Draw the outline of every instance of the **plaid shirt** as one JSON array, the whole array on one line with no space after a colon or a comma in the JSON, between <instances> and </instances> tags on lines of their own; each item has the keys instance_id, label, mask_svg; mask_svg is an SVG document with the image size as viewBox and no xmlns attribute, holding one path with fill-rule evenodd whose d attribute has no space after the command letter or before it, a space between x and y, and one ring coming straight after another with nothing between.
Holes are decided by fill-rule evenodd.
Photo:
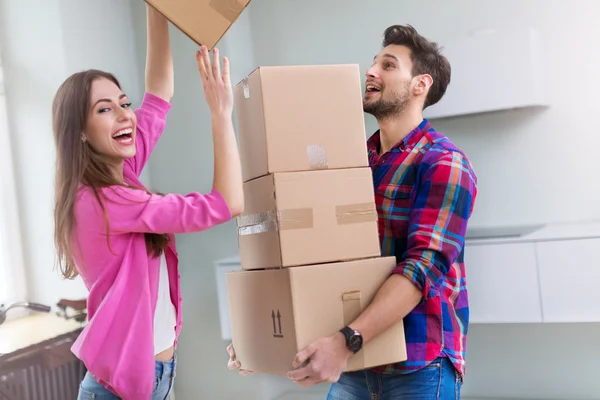
<instances>
[{"instance_id":1,"label":"plaid shirt","mask_svg":"<svg viewBox=\"0 0 600 400\"><path fill-rule=\"evenodd\" d=\"M465 352L469 313L463 253L467 223L472 211L477 191L475 174L466 156L448 138L434 130L426 119L421 124L386 154L379 156L380 138L378 130L367 142L369 160L373 173L376 203L379 216L379 233L383 256L396 256L398 264L393 273L405 276L422 292L423 299L404 320L408 360L402 363L374 368L381 373L408 373L423 368L440 356L448 357L461 375L465 373Z\"/></svg>"}]
</instances>

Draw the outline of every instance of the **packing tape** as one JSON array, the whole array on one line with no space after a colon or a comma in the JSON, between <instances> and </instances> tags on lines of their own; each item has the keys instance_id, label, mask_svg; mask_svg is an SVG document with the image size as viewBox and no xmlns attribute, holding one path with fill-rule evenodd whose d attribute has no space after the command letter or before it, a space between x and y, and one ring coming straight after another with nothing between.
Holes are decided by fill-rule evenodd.
<instances>
[{"instance_id":1,"label":"packing tape","mask_svg":"<svg viewBox=\"0 0 600 400\"><path fill-rule=\"evenodd\" d=\"M241 236L286 230L305 229L313 228L314 224L313 212L312 208L299 208L297 209L289 209L277 211L271 211L249 214L244 215L237 217L238 235ZM378 217L374 203L358 203L354 204L336 206L336 217L338 225L343 225L368 222L377 221Z\"/></svg>"},{"instance_id":2,"label":"packing tape","mask_svg":"<svg viewBox=\"0 0 600 400\"><path fill-rule=\"evenodd\" d=\"M314 170L327 169L328 167L328 161L326 155L325 147L322 145L307 145L306 150L309 168Z\"/></svg>"},{"instance_id":3,"label":"packing tape","mask_svg":"<svg viewBox=\"0 0 600 400\"><path fill-rule=\"evenodd\" d=\"M246 5L240 3L235 0L210 0L209 6L212 8L229 21L229 22L234 23L235 21L243 11Z\"/></svg>"},{"instance_id":4,"label":"packing tape","mask_svg":"<svg viewBox=\"0 0 600 400\"><path fill-rule=\"evenodd\" d=\"M374 203L359 203L355 204L336 206L336 216L338 224L341 225L377 221L378 217L375 205Z\"/></svg>"},{"instance_id":5,"label":"packing tape","mask_svg":"<svg viewBox=\"0 0 600 400\"><path fill-rule=\"evenodd\" d=\"M350 324L359 316L362 311L361 298L361 292L357 290L355 291L346 292L342 294L343 313L344 325L346 326ZM364 367L364 348L363 348L348 359L347 370L351 371L362 370Z\"/></svg>"},{"instance_id":6,"label":"packing tape","mask_svg":"<svg viewBox=\"0 0 600 400\"><path fill-rule=\"evenodd\" d=\"M238 235L241 236L277 231L277 215L275 211L264 212L237 216Z\"/></svg>"},{"instance_id":7,"label":"packing tape","mask_svg":"<svg viewBox=\"0 0 600 400\"><path fill-rule=\"evenodd\" d=\"M302 208L298 209L291 209L283 210L278 213L279 230L309 229L313 227L313 212L312 208Z\"/></svg>"},{"instance_id":8,"label":"packing tape","mask_svg":"<svg viewBox=\"0 0 600 400\"><path fill-rule=\"evenodd\" d=\"M272 211L243 215L237 218L238 231L238 235L241 236L271 232L275 232L279 230L308 229L313 228L313 212L311 208L302 208L300 209L294 209L282 210L278 212Z\"/></svg>"}]
</instances>

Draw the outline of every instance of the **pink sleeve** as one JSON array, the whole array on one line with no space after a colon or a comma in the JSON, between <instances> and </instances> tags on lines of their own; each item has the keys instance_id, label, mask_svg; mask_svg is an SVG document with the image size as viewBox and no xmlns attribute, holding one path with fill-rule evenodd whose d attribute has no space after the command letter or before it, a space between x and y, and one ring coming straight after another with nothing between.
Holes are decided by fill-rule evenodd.
<instances>
[{"instance_id":1,"label":"pink sleeve","mask_svg":"<svg viewBox=\"0 0 600 400\"><path fill-rule=\"evenodd\" d=\"M172 194L163 195L149 194L146 191L115 186L102 189L101 197L109 219L111 232L116 233L145 232L152 233L181 233L198 232L228 221L232 218L229 208L219 191L213 190L208 194L192 193L186 195ZM91 191L90 194L92 201L96 206L95 213L103 214Z\"/></svg>"},{"instance_id":2,"label":"pink sleeve","mask_svg":"<svg viewBox=\"0 0 600 400\"><path fill-rule=\"evenodd\" d=\"M170 103L150 93L146 92L139 108L135 110L137 120L136 135L136 155L132 158L125 161L124 168L130 169L136 177L139 177L155 146L164 130L166 123L166 116L171 107Z\"/></svg>"}]
</instances>

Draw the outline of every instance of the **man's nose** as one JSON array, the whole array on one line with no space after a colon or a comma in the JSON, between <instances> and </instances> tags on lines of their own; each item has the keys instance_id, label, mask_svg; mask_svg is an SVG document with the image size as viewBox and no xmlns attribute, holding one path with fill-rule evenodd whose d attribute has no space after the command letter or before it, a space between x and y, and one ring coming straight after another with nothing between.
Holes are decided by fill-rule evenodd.
<instances>
[{"instance_id":1,"label":"man's nose","mask_svg":"<svg viewBox=\"0 0 600 400\"><path fill-rule=\"evenodd\" d=\"M366 73L366 77L369 78L374 78L378 76L378 74L377 67L374 65L367 69Z\"/></svg>"}]
</instances>

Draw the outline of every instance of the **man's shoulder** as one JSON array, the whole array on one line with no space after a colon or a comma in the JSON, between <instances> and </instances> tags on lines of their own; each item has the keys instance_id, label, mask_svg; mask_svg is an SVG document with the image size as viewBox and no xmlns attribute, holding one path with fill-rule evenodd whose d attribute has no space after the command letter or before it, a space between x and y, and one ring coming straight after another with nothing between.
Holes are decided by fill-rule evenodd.
<instances>
[{"instance_id":1,"label":"man's shoulder","mask_svg":"<svg viewBox=\"0 0 600 400\"><path fill-rule=\"evenodd\" d=\"M457 152L463 154L465 153L442 132L432 129L425 133L428 140L429 145L426 152L439 153L444 153Z\"/></svg>"},{"instance_id":2,"label":"man's shoulder","mask_svg":"<svg viewBox=\"0 0 600 400\"><path fill-rule=\"evenodd\" d=\"M458 157L460 158L470 165L469 159L464 151L457 145L453 142L443 133L432 129L426 133L428 140L428 145L424 150L423 161L432 164L442 159L450 157Z\"/></svg>"}]
</instances>

